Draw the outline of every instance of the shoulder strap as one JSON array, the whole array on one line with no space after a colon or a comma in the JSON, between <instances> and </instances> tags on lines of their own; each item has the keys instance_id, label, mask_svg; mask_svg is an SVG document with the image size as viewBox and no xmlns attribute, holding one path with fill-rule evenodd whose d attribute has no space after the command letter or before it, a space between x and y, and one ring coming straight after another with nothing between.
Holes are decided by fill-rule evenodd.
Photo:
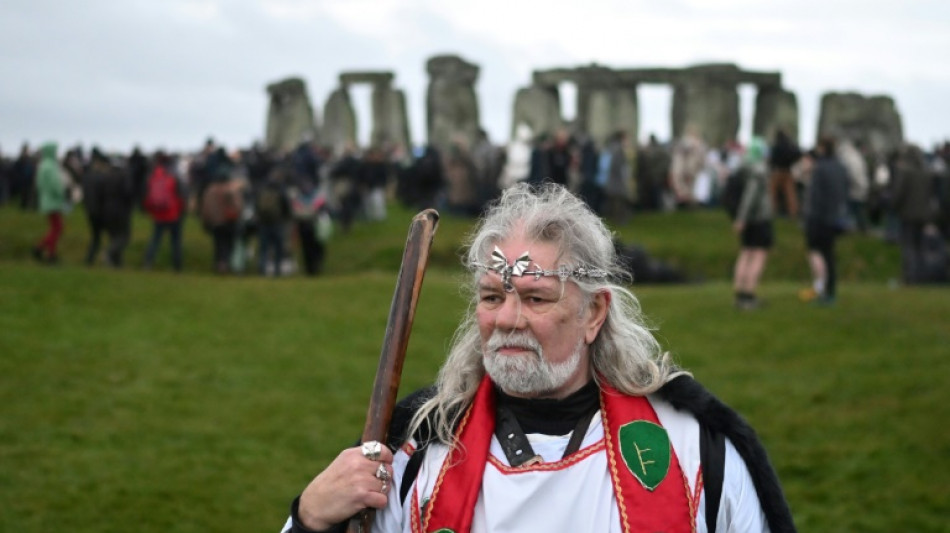
<instances>
[{"instance_id":1,"label":"shoulder strap","mask_svg":"<svg viewBox=\"0 0 950 533\"><path fill-rule=\"evenodd\" d=\"M401 480L400 491L400 502L404 504L410 488L417 476L425 455L427 448L424 447L416 450L410 457Z\"/></svg>"},{"instance_id":2,"label":"shoulder strap","mask_svg":"<svg viewBox=\"0 0 950 533\"><path fill-rule=\"evenodd\" d=\"M388 443L391 448L396 449L409 439L410 435L407 434L412 417L422 404L435 394L435 387L431 386L416 391L397 403L393 413L393 417L390 425ZM417 476L425 455L427 444L432 438L428 431L428 426L423 426L415 437L418 447L409 459L400 484L400 501L404 502L410 487Z\"/></svg>"},{"instance_id":3,"label":"shoulder strap","mask_svg":"<svg viewBox=\"0 0 950 533\"><path fill-rule=\"evenodd\" d=\"M713 431L707 424L700 424L700 457L702 468L703 487L705 494L705 518L708 533L715 533L718 513L720 505L724 475L725 451L725 440L722 433Z\"/></svg>"}]
</instances>

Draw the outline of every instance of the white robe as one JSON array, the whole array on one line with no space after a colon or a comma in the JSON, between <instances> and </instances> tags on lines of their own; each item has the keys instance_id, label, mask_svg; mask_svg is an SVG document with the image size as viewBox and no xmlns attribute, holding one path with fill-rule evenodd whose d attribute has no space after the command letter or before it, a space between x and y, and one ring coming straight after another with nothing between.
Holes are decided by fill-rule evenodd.
<instances>
[{"instance_id":1,"label":"white robe","mask_svg":"<svg viewBox=\"0 0 950 533\"><path fill-rule=\"evenodd\" d=\"M511 469L497 439L493 436L481 489L474 515L472 533L483 533L551 531L605 533L621 532L621 523L607 464L602 421L599 414L594 417L578 452L566 460L561 459L572 434L557 436L529 434L528 438L535 453L543 457L545 463L527 468ZM768 526L746 465L731 443L727 439L722 494L717 523L717 533L768 532ZM431 495L448 449L444 445L432 444L426 452L425 459L403 505L399 498L402 475L410 458L405 447L396 453L394 461L394 485L391 490L388 507L376 513L373 529L376 533L411 533L410 503L417 505ZM689 486L689 494L695 495L700 463L698 422L690 415L673 409L667 402L651 396L649 399L669 437ZM700 491L698 501L694 501L696 532L705 533L704 493Z\"/></svg>"}]
</instances>

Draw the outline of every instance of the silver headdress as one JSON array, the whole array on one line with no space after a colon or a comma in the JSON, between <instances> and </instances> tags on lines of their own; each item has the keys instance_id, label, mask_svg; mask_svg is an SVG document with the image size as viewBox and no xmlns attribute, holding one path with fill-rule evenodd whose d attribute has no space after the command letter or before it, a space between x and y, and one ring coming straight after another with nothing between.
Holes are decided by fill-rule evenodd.
<instances>
[{"instance_id":1,"label":"silver headdress","mask_svg":"<svg viewBox=\"0 0 950 533\"><path fill-rule=\"evenodd\" d=\"M591 268L583 266L575 267L561 264L556 270L547 270L540 268L536 263L534 270L527 270L533 262L528 251L523 252L513 263L509 264L507 259L499 247L495 246L491 256L491 261L488 265L478 262L473 262L472 266L477 269L482 269L498 273L502 279L503 287L506 292L511 292L515 289L511 281L511 276L532 276L535 280L549 276L557 276L562 282L570 278L577 279L600 279L608 277L608 272L598 268Z\"/></svg>"}]
</instances>

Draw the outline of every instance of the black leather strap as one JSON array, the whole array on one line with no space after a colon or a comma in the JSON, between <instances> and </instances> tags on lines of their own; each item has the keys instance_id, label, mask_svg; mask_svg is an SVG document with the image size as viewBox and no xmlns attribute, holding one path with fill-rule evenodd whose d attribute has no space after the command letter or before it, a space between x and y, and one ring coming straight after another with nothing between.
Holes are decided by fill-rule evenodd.
<instances>
[{"instance_id":1,"label":"black leather strap","mask_svg":"<svg viewBox=\"0 0 950 533\"><path fill-rule=\"evenodd\" d=\"M723 486L725 455L725 440L722 433L713 431L706 425L700 424L700 457L702 468L703 485L705 494L705 516L708 533L715 533Z\"/></svg>"},{"instance_id":2,"label":"black leather strap","mask_svg":"<svg viewBox=\"0 0 950 533\"><path fill-rule=\"evenodd\" d=\"M578 421L577 425L573 431L570 439L563 456L565 458L571 454L579 450L588 429L597 410L596 409L581 417Z\"/></svg>"},{"instance_id":3,"label":"black leather strap","mask_svg":"<svg viewBox=\"0 0 950 533\"><path fill-rule=\"evenodd\" d=\"M528 463L540 462L541 458L536 455L520 425L509 409L500 406L496 413L496 419L495 434L511 466L516 468Z\"/></svg>"}]
</instances>

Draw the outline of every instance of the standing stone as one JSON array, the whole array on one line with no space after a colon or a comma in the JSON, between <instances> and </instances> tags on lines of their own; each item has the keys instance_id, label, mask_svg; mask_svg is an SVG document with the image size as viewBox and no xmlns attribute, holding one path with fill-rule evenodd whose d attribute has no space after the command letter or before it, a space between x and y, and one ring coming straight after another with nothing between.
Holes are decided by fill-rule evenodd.
<instances>
[{"instance_id":1,"label":"standing stone","mask_svg":"<svg viewBox=\"0 0 950 533\"><path fill-rule=\"evenodd\" d=\"M681 137L691 125L709 146L721 146L728 141L736 139L740 125L739 98L735 81L739 75L739 70L735 65L716 64L695 66L682 70L682 80L675 85L672 110L672 130L675 138Z\"/></svg>"},{"instance_id":2,"label":"standing stone","mask_svg":"<svg viewBox=\"0 0 950 533\"><path fill-rule=\"evenodd\" d=\"M410 141L404 94L391 86L395 76L392 72L382 71L363 71L361 72L344 72L339 75L341 87L348 92L350 86L356 84L368 84L372 86L371 99L371 110L372 116L369 142L371 146L380 147L387 147L399 145L408 150Z\"/></svg>"},{"instance_id":3,"label":"standing stone","mask_svg":"<svg viewBox=\"0 0 950 533\"><path fill-rule=\"evenodd\" d=\"M346 87L340 87L332 92L328 98L324 108L324 123L322 141L333 148L335 153L341 153L346 146L357 146L357 126L355 114L349 94Z\"/></svg>"},{"instance_id":4,"label":"standing stone","mask_svg":"<svg viewBox=\"0 0 950 533\"><path fill-rule=\"evenodd\" d=\"M427 95L427 132L428 142L436 146L444 153L454 141L461 141L469 150L473 146L480 130L479 107L474 85L478 77L480 67L453 55L444 55L430 58L427 63L427 71L430 77Z\"/></svg>"},{"instance_id":5,"label":"standing stone","mask_svg":"<svg viewBox=\"0 0 950 533\"><path fill-rule=\"evenodd\" d=\"M578 89L577 117L576 121L577 129L587 132L598 147L603 147L614 133L621 130L625 131L629 139L636 139L638 135L638 108L637 83L621 79L616 70L594 64L574 70Z\"/></svg>"},{"instance_id":6,"label":"standing stone","mask_svg":"<svg viewBox=\"0 0 950 533\"><path fill-rule=\"evenodd\" d=\"M533 137L543 134L551 134L563 125L560 110L559 94L556 86L551 87L535 85L529 87L518 89L515 98L511 128L511 138L515 139L519 125L526 125L530 130Z\"/></svg>"},{"instance_id":7,"label":"standing stone","mask_svg":"<svg viewBox=\"0 0 950 533\"><path fill-rule=\"evenodd\" d=\"M387 86L376 85L373 90L372 97L373 119L372 143L381 146L400 146L407 151L411 149L405 97L403 92Z\"/></svg>"},{"instance_id":8,"label":"standing stone","mask_svg":"<svg viewBox=\"0 0 950 533\"><path fill-rule=\"evenodd\" d=\"M268 148L280 153L286 153L297 147L301 141L315 138L317 130L313 110L307 94L305 82L299 78L290 78L268 85L267 90L270 99L266 125L265 143Z\"/></svg>"},{"instance_id":9,"label":"standing stone","mask_svg":"<svg viewBox=\"0 0 950 533\"><path fill-rule=\"evenodd\" d=\"M579 130L586 131L594 142L596 146L601 147L605 146L609 138L618 131L623 130L629 139L638 139L638 104L636 87L613 88L596 88L586 91L583 107L585 110L582 121L579 113L577 124Z\"/></svg>"},{"instance_id":10,"label":"standing stone","mask_svg":"<svg viewBox=\"0 0 950 533\"><path fill-rule=\"evenodd\" d=\"M775 135L779 129L784 130L797 144L799 141L798 105L796 95L792 92L785 90L780 87L768 86L764 87L760 86L756 99L756 105L753 123L753 134L762 137L770 142L775 139Z\"/></svg>"},{"instance_id":11,"label":"standing stone","mask_svg":"<svg viewBox=\"0 0 950 533\"><path fill-rule=\"evenodd\" d=\"M892 98L887 96L866 96L856 93L838 93L833 92L822 95L817 136L829 135L849 139L853 142L866 144L879 154L883 154L900 147L903 142L903 133L901 117Z\"/></svg>"}]
</instances>

